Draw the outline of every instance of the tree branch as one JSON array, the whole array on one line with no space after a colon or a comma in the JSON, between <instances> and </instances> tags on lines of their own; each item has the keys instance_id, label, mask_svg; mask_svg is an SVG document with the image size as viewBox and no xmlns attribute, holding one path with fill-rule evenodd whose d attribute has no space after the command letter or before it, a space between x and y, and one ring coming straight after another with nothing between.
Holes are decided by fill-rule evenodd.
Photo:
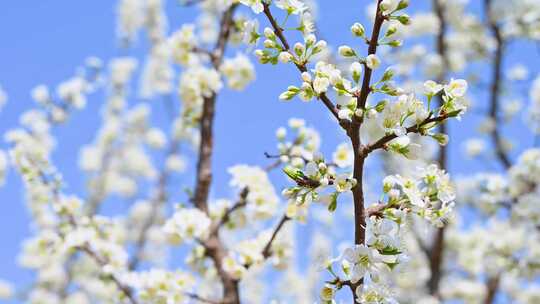
<instances>
[{"instance_id":1,"label":"tree branch","mask_svg":"<svg viewBox=\"0 0 540 304\"><path fill-rule=\"evenodd\" d=\"M439 293L439 286L441 278L445 244L444 242L445 236L445 231L446 227L441 227L436 230L431 248L424 250L429 261L430 271L430 277L427 283L427 288L430 294L437 297ZM447 25L447 19L446 21L444 2L440 0L433 0L432 5L439 22L439 29L436 38L436 50L442 61L442 69L438 76L437 82L441 83L445 81L447 71L449 66L445 40ZM443 146L439 146L438 161L440 168L447 169L449 148L448 144ZM439 131L444 134L448 134L447 125L444 120L439 125ZM440 107L444 104L441 96L437 96L437 100ZM425 246L424 244L420 244L421 246Z\"/></svg>"},{"instance_id":2,"label":"tree branch","mask_svg":"<svg viewBox=\"0 0 540 304\"><path fill-rule=\"evenodd\" d=\"M215 223L211 229L211 233L209 234L216 234L218 230L230 220L230 216L237 210L246 206L247 204L247 197L249 193L249 189L246 187L241 191L240 195L239 200L233 205L227 209L222 217Z\"/></svg>"},{"instance_id":3,"label":"tree branch","mask_svg":"<svg viewBox=\"0 0 540 304\"><path fill-rule=\"evenodd\" d=\"M377 203L365 209L366 218L372 217L373 216L378 217L382 217L384 212L385 211L389 209L401 209L404 207L400 204L394 204L388 205L390 204Z\"/></svg>"},{"instance_id":4,"label":"tree branch","mask_svg":"<svg viewBox=\"0 0 540 304\"><path fill-rule=\"evenodd\" d=\"M495 277L489 278L486 284L487 289L487 293L483 303L486 304L491 304L495 303L496 294L497 294L499 287L500 279L500 275L496 275Z\"/></svg>"},{"instance_id":5,"label":"tree branch","mask_svg":"<svg viewBox=\"0 0 540 304\"><path fill-rule=\"evenodd\" d=\"M115 284L122 292L128 299L130 303L135 304L139 303L138 302L132 292L131 288L130 288L122 283L113 273L109 274L109 276ZM84 245L77 248L78 249L86 253L87 254L102 267L106 265L107 265L107 261L100 256L95 252L87 245Z\"/></svg>"},{"instance_id":6,"label":"tree branch","mask_svg":"<svg viewBox=\"0 0 540 304\"><path fill-rule=\"evenodd\" d=\"M494 18L491 17L492 1L490 0L484 0L484 8L488 25L495 39L495 52L492 63L493 69L491 77L490 94L490 105L489 114L494 123L494 126L490 134L492 140L495 147L495 152L497 157L504 168L508 168L511 166L511 162L504 148L499 128L500 120L498 116L500 89L502 78L502 62L504 55L505 42L499 26Z\"/></svg>"},{"instance_id":7,"label":"tree branch","mask_svg":"<svg viewBox=\"0 0 540 304\"><path fill-rule=\"evenodd\" d=\"M363 121L355 118L347 132L351 142L354 154L353 177L358 182L352 189L354 205L354 229L355 233L354 244L365 244L365 239L366 216L365 214L363 186L363 179L364 161L368 154L364 152L360 137L360 129ZM377 0L376 13L368 50L368 54L375 54L378 46L378 39L381 28L385 18L382 13L380 8L381 0ZM357 101L357 107L363 109L365 105L370 92L371 70L366 66L363 78L361 91ZM351 286L353 293L353 303L357 303L357 296L355 292L356 288L363 283L363 279Z\"/></svg>"},{"instance_id":8,"label":"tree branch","mask_svg":"<svg viewBox=\"0 0 540 304\"><path fill-rule=\"evenodd\" d=\"M262 254L265 259L266 259L272 255L271 249L272 245L278 234L283 227L284 225L290 218L285 215L284 214L274 229L270 239L268 241L263 249Z\"/></svg>"},{"instance_id":9,"label":"tree branch","mask_svg":"<svg viewBox=\"0 0 540 304\"><path fill-rule=\"evenodd\" d=\"M393 133L392 134L388 134L382 137L376 141L372 143L366 145L363 150L363 153L366 157L370 153L378 149L385 148L386 144L387 144L392 140L399 137ZM447 114L442 114L435 117L429 117L419 124L407 127L406 129L406 133L419 133L422 127L430 123L436 123L441 122L445 120L449 117Z\"/></svg>"},{"instance_id":10,"label":"tree branch","mask_svg":"<svg viewBox=\"0 0 540 304\"><path fill-rule=\"evenodd\" d=\"M378 41L382 25L385 19L380 8L381 0L377 0L376 14L374 24L369 42L368 51L368 55L376 54L378 43ZM364 109L368 96L371 91L370 84L372 74L372 70L364 63L365 70L360 94L357 99L357 108Z\"/></svg>"},{"instance_id":11,"label":"tree branch","mask_svg":"<svg viewBox=\"0 0 540 304\"><path fill-rule=\"evenodd\" d=\"M214 93L210 96L204 98L202 108L203 108L202 115L200 119L200 134L199 157L197 165L196 184L193 199L195 207L208 214L208 199L212 177L213 128L216 98L218 96ZM232 278L224 269L223 264L223 259L227 256L227 251L219 236L219 229L207 239L203 244L206 250L206 255L213 261L219 277L223 286L223 303L232 304L240 304L240 299L238 281ZM220 32L215 46L212 52L211 60L215 69L218 69L222 61L233 23L233 14L238 4L234 3L223 14L220 23Z\"/></svg>"}]
</instances>

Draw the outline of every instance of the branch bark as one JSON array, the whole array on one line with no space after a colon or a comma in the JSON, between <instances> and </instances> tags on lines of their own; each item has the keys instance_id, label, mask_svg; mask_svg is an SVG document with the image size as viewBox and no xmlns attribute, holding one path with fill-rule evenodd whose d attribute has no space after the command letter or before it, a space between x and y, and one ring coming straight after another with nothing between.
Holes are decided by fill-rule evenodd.
<instances>
[{"instance_id":1,"label":"branch bark","mask_svg":"<svg viewBox=\"0 0 540 304\"><path fill-rule=\"evenodd\" d=\"M282 216L282 217L275 228L271 236L271 237L265 246L262 252L263 256L265 259L271 256L272 253L271 250L272 245L278 234L283 227L284 225L290 218L285 215Z\"/></svg>"},{"instance_id":2,"label":"branch bark","mask_svg":"<svg viewBox=\"0 0 540 304\"><path fill-rule=\"evenodd\" d=\"M247 204L247 197L249 193L249 189L246 187L241 191L240 196L238 201L226 210L222 217L212 226L210 234L214 234L223 226L230 220L230 216L237 210L246 206Z\"/></svg>"},{"instance_id":3,"label":"branch bark","mask_svg":"<svg viewBox=\"0 0 540 304\"><path fill-rule=\"evenodd\" d=\"M203 99L203 111L200 120L200 139L198 160L197 167L196 182L193 200L195 207L208 214L208 200L212 177L213 131L213 127L215 112L215 105L217 96L215 93L210 96ZM219 230L217 230L203 243L206 250L206 255L213 261L219 277L223 286L223 303L230 304L240 304L240 295L238 281L231 277L224 269L223 264L223 259L227 256L227 251L219 236ZM218 69L222 61L233 23L233 14L238 4L232 4L223 14L220 23L220 32L215 46L212 52L211 60L214 68Z\"/></svg>"},{"instance_id":4,"label":"branch bark","mask_svg":"<svg viewBox=\"0 0 540 304\"><path fill-rule=\"evenodd\" d=\"M495 277L489 278L486 285L487 285L487 293L483 303L486 304L491 304L495 303L495 300L497 292L499 288L500 279L500 275L496 275Z\"/></svg>"},{"instance_id":5,"label":"branch bark","mask_svg":"<svg viewBox=\"0 0 540 304\"><path fill-rule=\"evenodd\" d=\"M489 29L490 29L495 40L495 53L492 60L493 70L492 70L490 90L490 105L489 114L494 124L493 128L490 134L493 143L495 147L495 152L498 159L504 168L508 168L511 166L511 162L504 148L500 132L499 125L501 122L498 115L499 109L499 100L501 88L502 76L502 64L504 56L505 42L499 26L494 18L491 17L492 1L490 0L484 0L484 9Z\"/></svg>"},{"instance_id":6,"label":"branch bark","mask_svg":"<svg viewBox=\"0 0 540 304\"><path fill-rule=\"evenodd\" d=\"M431 248L427 251L430 269L430 277L427 283L427 287L429 294L438 297L439 293L439 285L441 279L445 245L445 226L436 230ZM436 37L436 50L442 61L442 69L438 76L437 82L440 83L444 82L449 66L445 42L445 38L447 26L447 21L444 12L444 2L440 0L433 0L433 8L439 21L439 30ZM448 165L448 158L447 154L449 148L448 144L444 146L440 146L438 154L438 162L440 167L446 170ZM444 121L439 124L439 131L444 134L448 134L448 129L446 124ZM442 99L439 95L437 100L440 107L443 103Z\"/></svg>"},{"instance_id":7,"label":"branch bark","mask_svg":"<svg viewBox=\"0 0 540 304\"><path fill-rule=\"evenodd\" d=\"M364 152L364 148L361 143L360 132L362 121L355 118L352 123L347 133L350 139L352 145L354 156L353 178L358 182L352 189L354 206L354 226L355 234L354 238L355 244L365 244L366 215L365 212L363 186L363 174L365 158L369 155ZM380 8L381 0L378 0L377 2L375 19L368 48L368 54L375 54L377 50L379 34L385 18L382 13ZM363 109L367 101L370 91L370 85L372 71L365 64L365 71L363 76L361 92L357 100L357 107ZM357 303L356 287L363 283L363 279L350 287L353 292L353 303Z\"/></svg>"},{"instance_id":8,"label":"branch bark","mask_svg":"<svg viewBox=\"0 0 540 304\"><path fill-rule=\"evenodd\" d=\"M133 294L131 288L123 284L114 274L109 274L110 278L121 292L127 297L128 301L132 304L138 304L137 300ZM102 267L107 265L107 261L102 257L95 252L89 247L85 245L78 248L80 250L84 252L89 255L92 259Z\"/></svg>"}]
</instances>

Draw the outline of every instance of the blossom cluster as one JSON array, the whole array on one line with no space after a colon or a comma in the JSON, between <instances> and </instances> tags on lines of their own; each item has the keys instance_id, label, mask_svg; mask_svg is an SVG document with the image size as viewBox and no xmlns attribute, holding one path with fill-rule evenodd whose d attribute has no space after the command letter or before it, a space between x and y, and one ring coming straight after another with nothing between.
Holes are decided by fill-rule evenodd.
<instances>
[{"instance_id":1,"label":"blossom cluster","mask_svg":"<svg viewBox=\"0 0 540 304\"><path fill-rule=\"evenodd\" d=\"M416 177L405 178L398 175L385 178L383 182L383 192L387 198L386 202L373 205L367 209L366 243L346 248L340 257L330 261L327 268L335 278L323 289L321 297L328 302L332 300L334 292L347 284L356 284L363 280L364 284L358 284L355 291L360 303L369 303L373 301L380 303L391 303L397 301L392 297L387 280L391 273L403 262L408 260L405 251L404 234L412 217L423 218L428 222L438 227L442 226L450 215L453 208L455 196L447 174L433 165L419 169ZM339 263L340 274L334 271L334 263Z\"/></svg>"}]
</instances>

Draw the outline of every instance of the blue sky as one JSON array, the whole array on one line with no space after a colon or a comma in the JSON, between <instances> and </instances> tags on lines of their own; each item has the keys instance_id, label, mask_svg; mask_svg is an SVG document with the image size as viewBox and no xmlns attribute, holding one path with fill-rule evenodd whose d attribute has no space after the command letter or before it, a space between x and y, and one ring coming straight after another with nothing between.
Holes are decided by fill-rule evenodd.
<instances>
[{"instance_id":1,"label":"blue sky","mask_svg":"<svg viewBox=\"0 0 540 304\"><path fill-rule=\"evenodd\" d=\"M0 133L18 124L18 117L24 110L34 106L28 92L36 85L43 83L52 87L71 76L87 56L97 56L105 61L119 55L132 55L138 57L147 49L143 36L133 48L126 50L119 49L115 34L115 1L102 0L86 1L71 1L67 0L45 1L18 0L0 2L0 84L9 96L8 104L0 113ZM257 65L257 82L241 93L226 91L219 97L216 121L216 148L214 161L215 179L212 197L220 197L229 195L227 167L238 163L257 164L269 163L262 153L275 151L274 131L280 126L284 125L289 117L301 117L321 132L324 152L331 153L333 147L345 139L322 105L316 102L303 103L298 100L288 103L279 102L276 96L290 84L298 83L299 75L291 66L272 67ZM10 170L5 187L0 188L0 206L3 210L0 214L0 278L7 279L21 286L31 283L32 273L18 267L16 260L21 241L31 232L19 176ZM53 154L53 160L64 176L67 183L66 192L79 194L85 197L84 178L77 169L78 146L91 142L100 120L99 109L104 100L104 93L96 93L89 98L87 108L75 114L68 123L54 130L59 145ZM345 1L347 6L337 7L334 1L321 1L320 24L323 37L336 46L344 42L352 42L348 30L353 21L365 20L364 1ZM451 152L451 172L467 174L475 169L487 167L475 162L460 160L462 154L460 142L472 132L477 119L472 115L458 125L452 123ZM510 49L510 62L524 62L530 67L540 63L535 45L520 44ZM193 19L193 11L179 6L176 1L169 0L167 5L171 29ZM154 112L153 118L159 126L166 126L163 104L157 99L149 102ZM517 124L506 133L528 145L531 140L519 132L521 125ZM175 185L192 185L192 178L189 173L174 180ZM131 105L140 100L133 91L130 98ZM483 103L485 98L480 93L478 103ZM283 180L278 180L277 189L284 185ZM0 148L6 148L5 142L0 142Z\"/></svg>"}]
</instances>

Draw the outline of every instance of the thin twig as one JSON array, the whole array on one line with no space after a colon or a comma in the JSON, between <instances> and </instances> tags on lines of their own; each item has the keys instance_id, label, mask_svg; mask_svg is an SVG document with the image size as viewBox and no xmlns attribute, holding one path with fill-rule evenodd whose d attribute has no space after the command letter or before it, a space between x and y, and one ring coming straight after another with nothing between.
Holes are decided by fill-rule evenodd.
<instances>
[{"instance_id":1,"label":"thin twig","mask_svg":"<svg viewBox=\"0 0 540 304\"><path fill-rule=\"evenodd\" d=\"M230 219L231 216L235 211L244 207L247 205L247 197L249 193L249 189L250 188L246 187L241 191L238 201L230 207L226 209L226 210L223 216L215 223L211 229L211 230L210 234L216 234L220 228L224 226Z\"/></svg>"},{"instance_id":2,"label":"thin twig","mask_svg":"<svg viewBox=\"0 0 540 304\"><path fill-rule=\"evenodd\" d=\"M272 252L272 246L278 234L283 227L286 222L291 219L287 216L285 215L284 214L274 229L270 239L268 241L263 249L262 254L265 259L271 256Z\"/></svg>"},{"instance_id":3,"label":"thin twig","mask_svg":"<svg viewBox=\"0 0 540 304\"><path fill-rule=\"evenodd\" d=\"M111 279L115 284L124 294L132 304L137 304L138 302L133 294L132 289L122 283L113 273L110 274L108 274ZM84 246L79 246L77 249L81 250L87 254L102 267L106 265L107 265L107 261L95 252L87 245L82 245Z\"/></svg>"},{"instance_id":4,"label":"thin twig","mask_svg":"<svg viewBox=\"0 0 540 304\"><path fill-rule=\"evenodd\" d=\"M363 150L363 154L366 155L378 149L384 148L387 143L394 139L399 137L393 133L392 134L388 134L382 137L376 141L372 143L365 146ZM419 124L407 127L406 129L406 133L416 133L420 132L421 128L431 123L436 123L444 121L448 118L448 114L442 114L435 117L429 117Z\"/></svg>"}]
</instances>

